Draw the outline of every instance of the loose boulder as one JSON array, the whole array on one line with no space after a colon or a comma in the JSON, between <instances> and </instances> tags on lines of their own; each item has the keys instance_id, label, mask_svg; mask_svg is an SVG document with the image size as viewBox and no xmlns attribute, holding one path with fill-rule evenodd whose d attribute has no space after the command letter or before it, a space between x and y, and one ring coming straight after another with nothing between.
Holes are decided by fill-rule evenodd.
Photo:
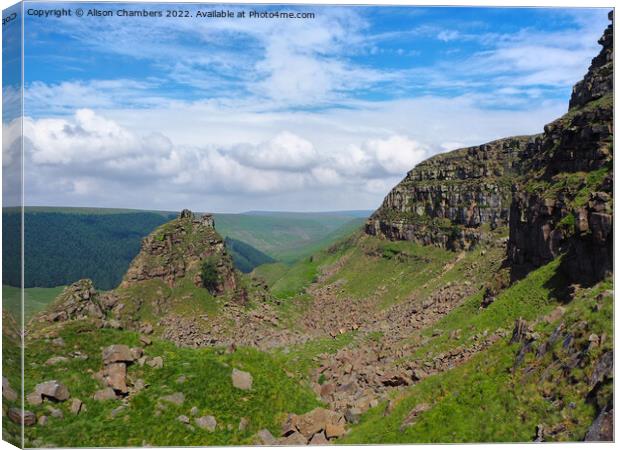
<instances>
[{"instance_id":1,"label":"loose boulder","mask_svg":"<svg viewBox=\"0 0 620 450\"><path fill-rule=\"evenodd\" d=\"M103 350L102 355L104 365L121 362L125 363L129 363L134 361L134 357L130 349L127 345L115 344L107 347Z\"/></svg>"},{"instance_id":2,"label":"loose boulder","mask_svg":"<svg viewBox=\"0 0 620 450\"><path fill-rule=\"evenodd\" d=\"M231 375L233 386L239 389L246 390L250 390L252 387L253 379L250 373L233 368L232 375Z\"/></svg>"},{"instance_id":3,"label":"loose boulder","mask_svg":"<svg viewBox=\"0 0 620 450\"><path fill-rule=\"evenodd\" d=\"M19 408L11 407L13 408L9 408L8 415L9 419L13 422L17 424L22 424L25 426L32 426L37 422L36 415L32 412L27 410L23 410Z\"/></svg>"},{"instance_id":4,"label":"loose boulder","mask_svg":"<svg viewBox=\"0 0 620 450\"><path fill-rule=\"evenodd\" d=\"M35 388L35 392L43 398L47 398L51 400L60 402L68 400L70 398L70 394L68 389L66 386L55 380L51 380L43 383L38 384Z\"/></svg>"},{"instance_id":5,"label":"loose boulder","mask_svg":"<svg viewBox=\"0 0 620 450\"><path fill-rule=\"evenodd\" d=\"M196 425L202 429L212 432L215 431L216 427L217 427L217 423L216 419L212 416L205 416L197 418L195 420Z\"/></svg>"},{"instance_id":6,"label":"loose boulder","mask_svg":"<svg viewBox=\"0 0 620 450\"><path fill-rule=\"evenodd\" d=\"M93 396L94 400L100 401L111 400L118 398L113 388L108 387L108 388L103 389L96 392Z\"/></svg>"}]
</instances>

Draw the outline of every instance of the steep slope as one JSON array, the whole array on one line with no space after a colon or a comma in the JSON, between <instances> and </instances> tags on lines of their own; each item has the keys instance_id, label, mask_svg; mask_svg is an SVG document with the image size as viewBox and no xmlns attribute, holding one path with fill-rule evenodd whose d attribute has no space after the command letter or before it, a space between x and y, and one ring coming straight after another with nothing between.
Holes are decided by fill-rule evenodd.
<instances>
[{"instance_id":1,"label":"steep slope","mask_svg":"<svg viewBox=\"0 0 620 450\"><path fill-rule=\"evenodd\" d=\"M209 260L217 270L217 282L214 287L215 291L222 292L235 289L237 284L233 267L232 261L226 250L223 240L216 231L212 215L204 215L198 218L189 210L183 210L178 218L161 226L143 240L140 253L132 262L120 285L124 289L142 281L157 279L163 280L169 287L173 287L180 279L190 278L197 287L202 286L204 281L200 265Z\"/></svg>"},{"instance_id":2,"label":"steep slope","mask_svg":"<svg viewBox=\"0 0 620 450\"><path fill-rule=\"evenodd\" d=\"M545 132L530 143L524 153L523 176L515 186L510 215L510 236L508 246L508 256L517 277L530 269L544 264L561 254L566 254L562 268L576 282L591 284L605 277L612 270L613 256L613 73L613 25L610 24L599 42L603 47L599 55L595 57L584 79L575 85L570 103L571 108L567 114L545 127Z\"/></svg>"},{"instance_id":3,"label":"steep slope","mask_svg":"<svg viewBox=\"0 0 620 450\"><path fill-rule=\"evenodd\" d=\"M228 251L231 253L235 267L242 272L247 273L251 272L255 268L264 264L275 263L274 259L257 249L242 241L230 237L226 237L224 242Z\"/></svg>"},{"instance_id":4,"label":"steep slope","mask_svg":"<svg viewBox=\"0 0 620 450\"><path fill-rule=\"evenodd\" d=\"M485 230L509 225L507 261L515 279L563 254L567 255L562 266L573 281L592 284L602 279L610 272L612 263L613 156L613 25L610 24L599 41L603 48L592 64L583 80L575 85L567 114L545 126L542 134L501 140L436 156L419 164L388 195L381 206L366 223L366 233L394 240L409 240L456 250L471 247L487 235Z\"/></svg>"},{"instance_id":5,"label":"steep slope","mask_svg":"<svg viewBox=\"0 0 620 450\"><path fill-rule=\"evenodd\" d=\"M104 292L96 290L91 280L85 279L72 284L63 291L46 310L34 317L31 324L36 328L35 324L46 324L85 319L97 319L105 326L116 328L140 329L144 321L159 321L177 313L192 314L217 312L224 303L243 305L249 300L249 290L234 267L223 240L216 230L213 219L210 215L196 216L189 210L183 210L179 217L157 228L143 240L140 252L133 260L119 287L113 290Z\"/></svg>"},{"instance_id":6,"label":"steep slope","mask_svg":"<svg viewBox=\"0 0 620 450\"><path fill-rule=\"evenodd\" d=\"M600 440L613 440L613 296L612 283L613 241L613 25L609 25L599 42L603 47L583 80L575 85L568 113L545 127L543 134L522 138L510 166L501 203L496 198L486 215L476 214L478 203L471 197L480 193L488 178L475 172L465 155L502 165L508 160L497 154L489 161L484 146L451 152L421 163L394 189L367 223L366 233L393 240L406 240L454 249L466 248L480 250L480 261L489 258L482 237L490 235L484 229L495 227L499 216L508 227L508 240L496 240L497 244L505 243L503 268L489 284L460 304L432 327L421 331L421 345L406 357L410 368L423 374L413 388L404 393L395 393L391 401L371 409L345 439L344 443ZM446 180L458 180L452 193ZM500 145L518 147L500 140Z\"/></svg>"}]
</instances>

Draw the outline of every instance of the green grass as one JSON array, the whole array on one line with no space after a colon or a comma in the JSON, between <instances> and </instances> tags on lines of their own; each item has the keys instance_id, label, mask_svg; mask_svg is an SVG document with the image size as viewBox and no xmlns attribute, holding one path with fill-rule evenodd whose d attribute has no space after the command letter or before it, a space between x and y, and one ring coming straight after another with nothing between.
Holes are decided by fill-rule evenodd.
<instances>
[{"instance_id":1,"label":"green grass","mask_svg":"<svg viewBox=\"0 0 620 450\"><path fill-rule=\"evenodd\" d=\"M423 359L462 345L468 345L472 336L486 332L492 333L501 328L506 330L510 329L517 318L529 320L545 314L557 305L558 301L553 295L553 289L566 283L557 273L561 259L557 259L532 272L525 278L501 293L489 307L481 309L482 292L477 293L468 298L465 302L439 321L430 329L425 330L422 334L431 340L411 355L411 359ZM450 339L449 334L455 330L461 330L460 339ZM432 337L437 331L441 332L438 336Z\"/></svg>"},{"instance_id":2,"label":"green grass","mask_svg":"<svg viewBox=\"0 0 620 450\"><path fill-rule=\"evenodd\" d=\"M24 320L29 320L33 315L42 310L52 302L63 290L64 286L49 288L26 288L24 291ZM21 300L20 289L15 287L3 285L2 288L3 308L11 313L16 319L21 317Z\"/></svg>"},{"instance_id":3,"label":"green grass","mask_svg":"<svg viewBox=\"0 0 620 450\"><path fill-rule=\"evenodd\" d=\"M164 281L159 279L145 280L126 288L119 288L115 291L120 297L125 306L120 313L127 319L147 321L155 324L161 317L163 312L176 314L191 317L204 314L214 315L218 313L223 303L227 300L227 296L215 297L206 288L197 288L191 279L183 278L171 289ZM131 300L136 298L141 300L140 304Z\"/></svg>"},{"instance_id":4,"label":"green grass","mask_svg":"<svg viewBox=\"0 0 620 450\"><path fill-rule=\"evenodd\" d=\"M97 330L87 323L75 322L65 327L60 333L67 345L63 348L55 348L42 340L31 343L27 349L27 377L26 392L30 392L36 383L51 379L57 379L68 386L73 397L80 398L88 406L85 413L75 416L68 411L68 402L55 405L63 410L65 418L61 420L51 418L47 427L35 427L26 429L26 437L31 444L39 439L48 444L52 443L58 446L85 446L200 445L249 444L254 433L263 428L268 428L276 435L287 412L302 413L320 405L312 392L287 375L280 359L252 349L242 348L231 354L221 354L215 349L183 349L161 340L146 348L147 355L164 357L164 367L160 369L130 365L128 376L133 379L142 378L149 386L133 398L125 412L113 419L110 415L111 410L120 405L119 401L96 402L91 398L100 385L90 375L101 369L101 348L111 344L122 343L132 346L138 346L137 333L105 329ZM182 414L189 416L192 406L198 407L200 415L213 415L218 422L217 430L212 433L196 428L192 431L175 419ZM254 378L252 391L243 391L232 387L230 375L233 367L250 372ZM158 417L155 413L158 397L175 392L183 392L186 400L182 406L169 405ZM43 364L50 356L67 354L67 349L82 351L90 357L84 361L76 359L50 367ZM238 431L238 425L242 416L251 419L248 431ZM187 381L181 385L175 382L180 375L187 375ZM39 414L45 412L45 406L30 408Z\"/></svg>"},{"instance_id":5,"label":"green grass","mask_svg":"<svg viewBox=\"0 0 620 450\"><path fill-rule=\"evenodd\" d=\"M266 282L269 287L273 286L289 269L291 267L283 263L272 263L268 264L264 264L257 267L252 271L252 276L259 278Z\"/></svg>"},{"instance_id":6,"label":"green grass","mask_svg":"<svg viewBox=\"0 0 620 450\"><path fill-rule=\"evenodd\" d=\"M521 344L509 344L509 335L459 367L425 379L395 399L396 405L393 412L384 417L385 403L372 409L364 415L359 425L353 427L350 433L337 443L344 444L495 442L526 442L534 440L537 425L542 423L548 430L557 425L563 426L565 430L552 440L580 440L595 416L595 406L586 400L589 389L588 382L595 360L613 346L613 299L609 292L611 281L605 281L591 289L586 289L567 305L564 317L553 323L539 321L534 330L540 334L537 344L544 342L561 320L582 347L591 333L608 336L605 344L589 351L589 362L584 370L577 368L566 374L561 364L552 367L552 361L565 361L570 357L562 348L561 338L542 358L536 356L536 349L527 355L523 363L513 373L514 361ZM490 324L494 327L525 314L530 319L540 319L554 302L549 290L549 284L559 264L555 261L540 269L510 288L494 304L496 310L468 321L480 330ZM426 402L431 408L421 414L412 426L401 428L404 419L415 406ZM453 312L443 321L444 329L451 324L460 328L468 322L463 310ZM608 292L602 301L602 309L596 313L593 304L602 292ZM608 383L604 396L611 397L611 387Z\"/></svg>"},{"instance_id":7,"label":"green grass","mask_svg":"<svg viewBox=\"0 0 620 450\"><path fill-rule=\"evenodd\" d=\"M335 241L363 223L362 219L336 213L331 214L319 213L275 213L266 215L256 214L215 214L216 228L224 237L228 236L242 241L278 260L289 264L310 255L321 248Z\"/></svg>"},{"instance_id":8,"label":"green grass","mask_svg":"<svg viewBox=\"0 0 620 450\"><path fill-rule=\"evenodd\" d=\"M413 290L441 273L444 265L457 257L455 253L434 247L426 246L404 241L392 242L368 236L362 236L356 243L349 254L346 262L340 270L326 281L331 283L339 281L341 291L339 295L345 298L361 299L375 296L377 305L384 307L407 298Z\"/></svg>"}]
</instances>

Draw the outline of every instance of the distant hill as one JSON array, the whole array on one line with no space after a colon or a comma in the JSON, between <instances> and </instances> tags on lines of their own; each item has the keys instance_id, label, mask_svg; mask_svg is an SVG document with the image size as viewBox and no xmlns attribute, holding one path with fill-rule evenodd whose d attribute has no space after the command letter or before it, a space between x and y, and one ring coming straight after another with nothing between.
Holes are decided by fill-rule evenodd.
<instances>
[{"instance_id":1,"label":"distant hill","mask_svg":"<svg viewBox=\"0 0 620 450\"><path fill-rule=\"evenodd\" d=\"M156 227L171 219L162 214L150 212L139 212L125 213L92 211L86 212L82 210L57 212L44 212L36 209L25 213L24 241L25 273L25 287L52 287L69 284L81 278L92 278L97 287L103 289L111 289L119 283L130 262L139 251L141 240ZM18 255L20 242L8 232L3 234L3 257L5 261L16 259L10 255ZM20 284L19 264L3 264L3 283L15 286ZM7 231L16 230L19 224L19 216L16 211L3 211L3 225Z\"/></svg>"},{"instance_id":2,"label":"distant hill","mask_svg":"<svg viewBox=\"0 0 620 450\"><path fill-rule=\"evenodd\" d=\"M348 213L332 212L303 213L293 212L250 212L241 214L215 214L216 228L224 236L240 240L256 248L275 259L287 263L291 263L311 254L322 246L328 244L353 229L362 226L364 220Z\"/></svg>"},{"instance_id":3,"label":"distant hill","mask_svg":"<svg viewBox=\"0 0 620 450\"><path fill-rule=\"evenodd\" d=\"M255 268L261 265L275 262L275 260L261 251L242 241L241 241L228 237L225 240L225 244L232 256L235 267L239 270L245 273L249 273Z\"/></svg>"}]
</instances>

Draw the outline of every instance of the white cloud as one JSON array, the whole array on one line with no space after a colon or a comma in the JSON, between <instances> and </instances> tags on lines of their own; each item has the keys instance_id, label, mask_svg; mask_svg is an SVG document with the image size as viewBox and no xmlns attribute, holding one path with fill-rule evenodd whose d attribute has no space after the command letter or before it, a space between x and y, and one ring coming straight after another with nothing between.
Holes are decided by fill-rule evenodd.
<instances>
[{"instance_id":1,"label":"white cloud","mask_svg":"<svg viewBox=\"0 0 620 450\"><path fill-rule=\"evenodd\" d=\"M542 107L534 113L514 111L488 111L476 107L476 99L467 97L451 99L426 98L388 102L361 102L354 107L317 112L255 112L256 105L215 102L176 103L168 108L148 110L110 110L100 114L91 110L78 110L73 116L61 118L25 119L27 143L26 172L29 203L176 209L187 206L197 210L240 211L253 209L312 210L375 208L393 185L421 160L449 147L479 144L502 136L539 132L543 124L559 115L565 107L562 102Z\"/></svg>"},{"instance_id":2,"label":"white cloud","mask_svg":"<svg viewBox=\"0 0 620 450\"><path fill-rule=\"evenodd\" d=\"M42 119L35 121L31 119L24 119L24 134L32 144L32 161L37 164L68 164L76 160L90 163L100 161L114 163L117 159L134 154L143 149L134 135L118 125L114 122L97 115L90 109L81 109L76 112L72 121L61 119Z\"/></svg>"},{"instance_id":3,"label":"white cloud","mask_svg":"<svg viewBox=\"0 0 620 450\"><path fill-rule=\"evenodd\" d=\"M21 150L20 139L21 141L21 120L18 118L8 122L2 122L2 167L8 167L18 162L20 157L19 153Z\"/></svg>"},{"instance_id":4,"label":"white cloud","mask_svg":"<svg viewBox=\"0 0 620 450\"><path fill-rule=\"evenodd\" d=\"M458 31L454 30L443 30L438 33L437 38L438 39L444 42L448 42L451 41L458 39L460 35Z\"/></svg>"},{"instance_id":5,"label":"white cloud","mask_svg":"<svg viewBox=\"0 0 620 450\"><path fill-rule=\"evenodd\" d=\"M312 143L290 132L284 131L268 141L257 146L252 146L244 145L236 147L234 153L234 158L241 163L249 167L254 167L260 169L286 170L297 171L309 169L319 162L319 155Z\"/></svg>"},{"instance_id":6,"label":"white cloud","mask_svg":"<svg viewBox=\"0 0 620 450\"><path fill-rule=\"evenodd\" d=\"M363 146L370 151L377 160L379 164L388 174L395 175L400 175L408 171L427 156L427 149L414 140L404 136L393 136L389 138L381 140L375 139L369 141Z\"/></svg>"}]
</instances>

